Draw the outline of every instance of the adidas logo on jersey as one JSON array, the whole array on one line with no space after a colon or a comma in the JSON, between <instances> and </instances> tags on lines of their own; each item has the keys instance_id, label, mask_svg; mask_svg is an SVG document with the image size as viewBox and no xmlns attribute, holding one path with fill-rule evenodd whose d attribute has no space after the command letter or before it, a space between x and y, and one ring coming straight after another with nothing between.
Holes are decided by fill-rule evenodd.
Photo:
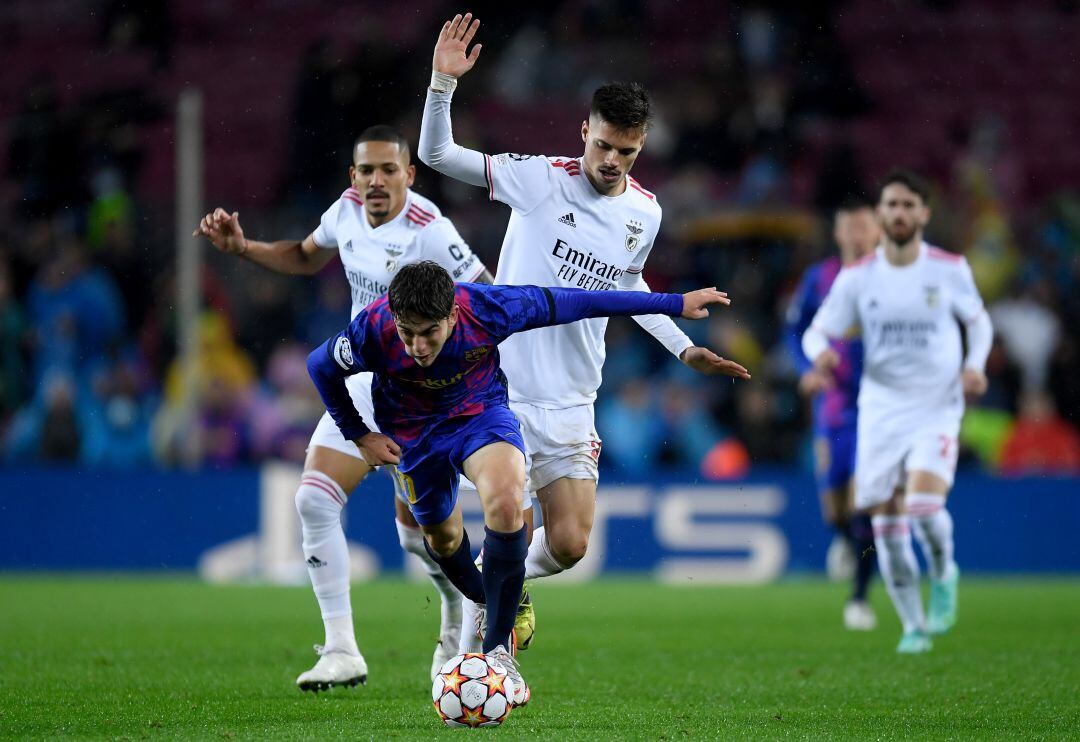
<instances>
[{"instance_id":1,"label":"adidas logo on jersey","mask_svg":"<svg viewBox=\"0 0 1080 742\"><path fill-rule=\"evenodd\" d=\"M572 227L576 228L576 224L574 218L573 212L571 212L563 216L558 219L559 222L566 224Z\"/></svg>"}]
</instances>

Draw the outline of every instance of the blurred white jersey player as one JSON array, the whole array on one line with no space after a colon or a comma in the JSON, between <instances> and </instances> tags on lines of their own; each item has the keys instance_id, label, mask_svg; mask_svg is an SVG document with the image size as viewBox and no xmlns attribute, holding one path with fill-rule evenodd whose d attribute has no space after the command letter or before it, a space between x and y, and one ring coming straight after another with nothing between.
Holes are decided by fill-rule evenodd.
<instances>
[{"instance_id":1,"label":"blurred white jersey player","mask_svg":"<svg viewBox=\"0 0 1080 742\"><path fill-rule=\"evenodd\" d=\"M855 489L855 507L871 512L879 567L905 631L897 650L907 654L931 649L930 634L943 634L956 622L958 570L954 560L953 521L944 504L954 479L959 431L967 395L983 394L987 386L984 367L992 342L992 327L965 258L924 243L922 233L930 215L927 188L917 175L897 170L885 179L877 207L885 240L872 254L841 271L803 338L803 350L821 371L829 371L838 359L827 339L843 337L854 326L862 330L864 364L859 395ZM926 555L931 578L929 617L924 617L919 585L919 570L912 547L912 525ZM964 356L960 325L966 328L968 350Z\"/></svg>"},{"instance_id":2,"label":"blurred white jersey player","mask_svg":"<svg viewBox=\"0 0 1080 742\"><path fill-rule=\"evenodd\" d=\"M450 113L451 98L459 77L471 69L479 56L480 44L467 51L479 24L468 14L445 23L434 51L432 82L427 94L418 153L423 162L444 174L487 190L489 197L513 208L495 276L496 283L549 285L598 290L649 290L641 274L658 234L662 213L655 196L628 175L645 141L650 110L649 96L638 84L608 84L595 91L589 116L580 127L585 150L581 157L549 157L515 154L488 155L461 147L453 141ZM527 485L540 501L544 526L535 530L526 563L526 579L556 574L572 566L584 556L592 526L601 442L594 426L593 404L601 379L606 319L590 319L563 326L539 329L513 337L501 345L502 366L508 378L511 407L522 424L528 456ZM695 345L667 316L647 316L634 319L675 355L698 372L748 377L744 368ZM469 632L462 630L462 650L469 649Z\"/></svg>"},{"instance_id":3,"label":"blurred white jersey player","mask_svg":"<svg viewBox=\"0 0 1080 742\"><path fill-rule=\"evenodd\" d=\"M457 280L491 282L491 275L471 251L452 224L431 201L410 189L415 175L407 141L389 126L373 126L364 131L355 142L349 176L351 185L323 215L319 227L303 241L261 242L244 238L237 214L218 209L205 217L196 233L206 235L217 248L249 259L276 272L311 275L322 269L335 255L340 257L352 293L351 317L385 293L400 266L424 260L436 261ZM335 685L353 685L366 681L367 667L355 640L349 589L349 554L340 516L349 495L372 469L354 442L345 440L329 414L324 414L311 439L296 502L303 531L303 551L325 626L325 644L316 648L320 657L314 668L300 675L296 682L302 690L319 691ZM401 546L421 559L442 600L440 639L433 657L432 672L456 653L461 619L461 597L427 553L420 530L397 486L396 523ZM371 374L359 374L349 378L348 386L355 405L372 427Z\"/></svg>"}]
</instances>

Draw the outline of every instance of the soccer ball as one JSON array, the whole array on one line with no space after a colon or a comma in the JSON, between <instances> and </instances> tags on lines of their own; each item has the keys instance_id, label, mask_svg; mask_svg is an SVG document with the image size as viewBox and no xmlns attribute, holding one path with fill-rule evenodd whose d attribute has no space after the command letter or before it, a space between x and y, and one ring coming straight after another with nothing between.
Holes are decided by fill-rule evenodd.
<instances>
[{"instance_id":1,"label":"soccer ball","mask_svg":"<svg viewBox=\"0 0 1080 742\"><path fill-rule=\"evenodd\" d=\"M497 661L479 653L470 653L453 657L443 665L433 682L432 695L434 709L448 727L489 727L498 726L508 717L514 692L513 680L507 676L506 671Z\"/></svg>"}]
</instances>

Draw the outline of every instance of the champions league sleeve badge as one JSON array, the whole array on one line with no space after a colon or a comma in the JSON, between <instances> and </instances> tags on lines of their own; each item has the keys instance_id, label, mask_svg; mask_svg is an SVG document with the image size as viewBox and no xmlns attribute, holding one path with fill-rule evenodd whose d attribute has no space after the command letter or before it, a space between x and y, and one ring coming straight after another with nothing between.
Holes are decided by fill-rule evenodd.
<instances>
[{"instance_id":1,"label":"champions league sleeve badge","mask_svg":"<svg viewBox=\"0 0 1080 742\"><path fill-rule=\"evenodd\" d=\"M348 371L352 369L353 365L353 355L350 340L343 335L338 337L334 344L333 355L334 359L342 369Z\"/></svg>"}]
</instances>

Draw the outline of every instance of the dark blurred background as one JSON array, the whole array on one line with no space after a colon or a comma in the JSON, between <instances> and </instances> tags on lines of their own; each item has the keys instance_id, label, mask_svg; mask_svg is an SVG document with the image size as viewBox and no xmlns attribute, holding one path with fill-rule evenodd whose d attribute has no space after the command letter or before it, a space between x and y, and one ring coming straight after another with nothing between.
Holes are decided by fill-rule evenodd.
<instances>
[{"instance_id":1,"label":"dark blurred background","mask_svg":"<svg viewBox=\"0 0 1080 742\"><path fill-rule=\"evenodd\" d=\"M694 376L631 322L612 321L598 415L607 473L630 478L665 470L723 479L759 466L811 467L808 407L795 391L796 371L783 345L783 319L792 291L807 264L832 253L830 214L851 193L875 194L875 181L896 165L914 168L935 184L930 241L967 256L995 323L997 339L989 364L990 392L966 417L963 436L966 464L1004 473L1080 473L1080 145L1080 3L1069 1L732 2L637 0L570 0L532 11L496 3L393 3L266 0L5 0L0 6L0 454L5 467L60 463L116 468L177 464L200 439L195 458L207 467L231 467L271 458L299 461L322 407L305 373L306 352L348 321L349 294L337 260L314 279L282 277L204 247L205 310L199 328L202 355L196 375L185 378L176 364L175 108L181 90L200 88L205 98L205 206L237 210L249 238L304 238L347 184L351 140L371 123L395 123L415 145L437 28L458 9L480 17L483 54L454 97L457 141L477 149L578 156L580 126L593 88L609 79L638 79L651 89L659 114L634 174L664 206L664 223L645 276L655 290L675 290L715 284L731 292L735 306L687 329L691 336L752 369L754 381L737 384ZM493 270L509 211L480 190L451 182L418 165L417 190L434 199ZM202 402L197 416L184 415L185 385L198 385Z\"/></svg>"}]
</instances>

